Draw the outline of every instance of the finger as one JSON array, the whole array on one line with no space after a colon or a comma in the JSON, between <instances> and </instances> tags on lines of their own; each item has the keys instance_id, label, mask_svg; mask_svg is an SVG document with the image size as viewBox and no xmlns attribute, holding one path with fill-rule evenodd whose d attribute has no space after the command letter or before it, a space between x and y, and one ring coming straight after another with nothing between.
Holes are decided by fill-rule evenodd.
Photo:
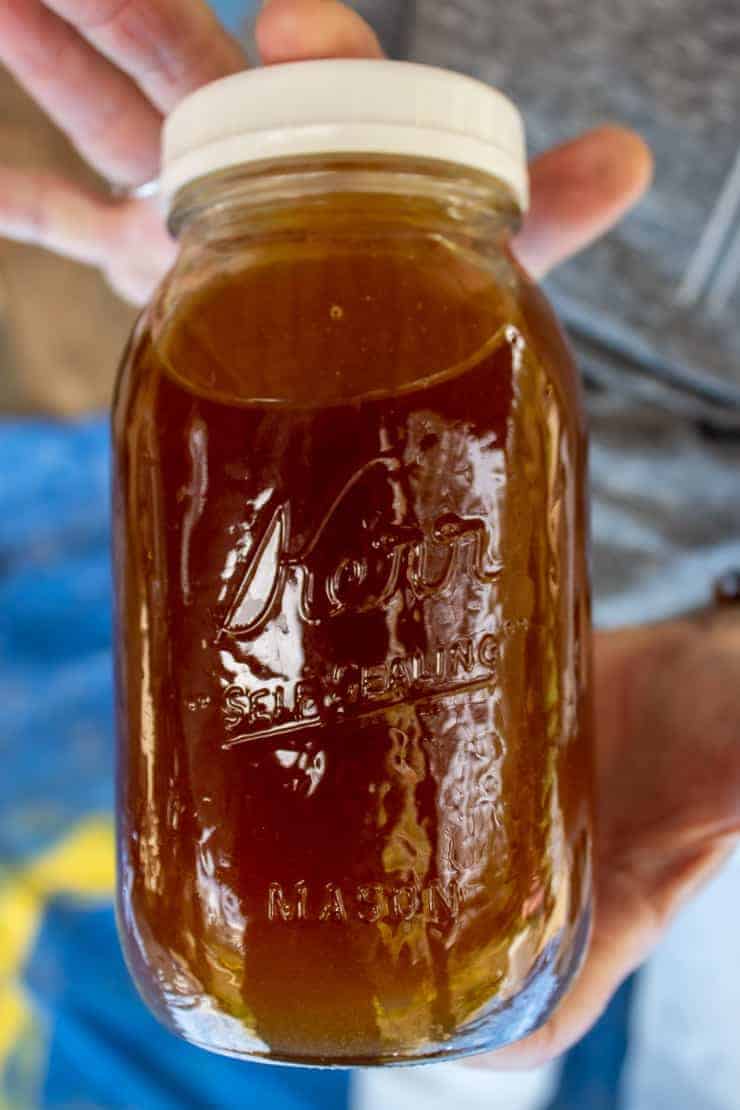
<instances>
[{"instance_id":1,"label":"finger","mask_svg":"<svg viewBox=\"0 0 740 1110\"><path fill-rule=\"evenodd\" d=\"M515 250L526 269L539 278L604 234L638 201L650 183L652 172L652 157L644 141L635 133L621 126L606 125L545 153L531 164L531 207L522 230L515 243Z\"/></svg>"},{"instance_id":2,"label":"finger","mask_svg":"<svg viewBox=\"0 0 740 1110\"><path fill-rule=\"evenodd\" d=\"M3 168L0 172L0 233L3 237L45 248L81 262L97 264L101 261L103 248L104 206L100 201L74 185L56 177L44 174L33 175Z\"/></svg>"},{"instance_id":3,"label":"finger","mask_svg":"<svg viewBox=\"0 0 740 1110\"><path fill-rule=\"evenodd\" d=\"M583 968L553 1015L543 1027L521 1041L478 1059L483 1066L501 1069L537 1067L561 1055L581 1039L598 1020L623 981L644 962L659 942L676 913L690 896L712 875L727 856L728 844L709 841L704 847L673 863L648 890L629 867L622 868L611 856L603 860L601 870L605 880L600 884L593 941Z\"/></svg>"},{"instance_id":4,"label":"finger","mask_svg":"<svg viewBox=\"0 0 740 1110\"><path fill-rule=\"evenodd\" d=\"M45 8L39 0L4 0L0 5L0 59L66 133L83 156L105 176L120 183L142 183L156 174L159 160L159 137L161 118L134 83L96 52L65 22Z\"/></svg>"},{"instance_id":5,"label":"finger","mask_svg":"<svg viewBox=\"0 0 740 1110\"><path fill-rule=\"evenodd\" d=\"M141 306L147 304L176 258L178 250L177 244L167 231L159 205L155 201L130 200L106 206L104 236L107 245L102 267L112 287L131 303Z\"/></svg>"},{"instance_id":6,"label":"finger","mask_svg":"<svg viewBox=\"0 0 740 1110\"><path fill-rule=\"evenodd\" d=\"M268 0L257 21L256 38L263 64L270 64L315 58L381 58L383 51L375 34L366 22L355 12L336 0Z\"/></svg>"},{"instance_id":7,"label":"finger","mask_svg":"<svg viewBox=\"0 0 740 1110\"><path fill-rule=\"evenodd\" d=\"M596 1022L619 985L642 961L659 938L659 925L651 914L650 925L646 926L642 907L636 909L631 882L621 890L622 902L615 907L618 915L616 919L608 912L609 928L602 928L598 920L592 944L586 962L574 984L546 1024L523 1040L471 1061L478 1066L504 1070L538 1067L559 1056L580 1039ZM615 876L615 891L619 877Z\"/></svg>"},{"instance_id":8,"label":"finger","mask_svg":"<svg viewBox=\"0 0 740 1110\"><path fill-rule=\"evenodd\" d=\"M47 6L77 29L87 41L133 79L157 108L164 113L171 111L184 96L205 84L243 69L246 64L245 55L236 40L226 32L205 0L44 0Z\"/></svg>"},{"instance_id":9,"label":"finger","mask_svg":"<svg viewBox=\"0 0 740 1110\"><path fill-rule=\"evenodd\" d=\"M166 271L174 256L176 246L167 234L157 208L139 200L110 204L60 178L44 174L31 175L8 169L0 169L0 236L41 247L83 263L99 267L106 273L111 283L127 300L142 304Z\"/></svg>"},{"instance_id":10,"label":"finger","mask_svg":"<svg viewBox=\"0 0 740 1110\"><path fill-rule=\"evenodd\" d=\"M613 873L610 877L610 904L598 909L593 941L586 962L569 992L543 1027L521 1041L483 1057L481 1062L484 1066L506 1069L530 1068L540 1066L565 1052L583 1036L598 1020L612 996L626 977L641 964L658 941L666 924L666 919L652 906L646 906L631 876Z\"/></svg>"}]
</instances>

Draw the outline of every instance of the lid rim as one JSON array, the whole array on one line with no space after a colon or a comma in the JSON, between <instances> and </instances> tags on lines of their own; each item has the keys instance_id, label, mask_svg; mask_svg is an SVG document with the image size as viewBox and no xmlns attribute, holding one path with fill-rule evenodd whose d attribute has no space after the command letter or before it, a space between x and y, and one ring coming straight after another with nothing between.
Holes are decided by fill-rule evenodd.
<instances>
[{"instance_id":1,"label":"lid rim","mask_svg":"<svg viewBox=\"0 0 740 1110\"><path fill-rule=\"evenodd\" d=\"M509 187L520 210L528 208L528 180L523 124L517 108L501 93L470 76L416 63L342 59L290 63L233 75L198 90L180 104L165 123L161 191L168 203L183 186L219 170L253 162L301 156L355 154L405 156L455 164L490 175Z\"/></svg>"},{"instance_id":2,"label":"lid rim","mask_svg":"<svg viewBox=\"0 0 740 1110\"><path fill-rule=\"evenodd\" d=\"M255 132L214 142L196 151L185 154L171 163L160 177L160 192L170 204L177 193L187 185L221 171L257 163L305 157L355 155L418 158L480 172L500 182L510 190L518 207L524 212L528 204L528 184L526 172L522 173L516 160L505 151L467 137L413 128L401 128L403 143L396 143L388 128L374 138L365 127L351 134L345 124L336 129L331 126L318 125L279 133L274 130ZM433 135L439 139L435 153L429 151L428 141Z\"/></svg>"}]
</instances>

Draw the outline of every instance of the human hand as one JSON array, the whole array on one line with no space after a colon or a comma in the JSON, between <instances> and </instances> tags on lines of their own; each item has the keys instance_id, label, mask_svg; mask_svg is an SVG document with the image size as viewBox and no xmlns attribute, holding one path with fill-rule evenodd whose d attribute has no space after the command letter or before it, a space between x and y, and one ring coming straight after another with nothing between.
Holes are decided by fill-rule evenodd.
<instances>
[{"instance_id":1,"label":"human hand","mask_svg":"<svg viewBox=\"0 0 740 1110\"><path fill-rule=\"evenodd\" d=\"M0 7L0 58L103 177L125 191L157 177L162 119L184 96L206 83L244 68L247 61L237 41L224 31L204 0L5 0ZM145 302L173 260L175 248L155 202L91 193L54 176L0 168L0 235L36 244L100 268L120 294L138 305ZM542 156L532 164L532 206L516 248L523 263L536 277L540 275L608 230L642 193L650 177L650 156L640 138L621 127L602 127ZM258 17L257 39L264 64L318 57L374 57L382 55L376 36L357 14L336 0L269 0Z\"/></svg>"},{"instance_id":2,"label":"human hand","mask_svg":"<svg viewBox=\"0 0 740 1110\"><path fill-rule=\"evenodd\" d=\"M740 604L726 605L691 618L596 635L596 755L597 779L596 906L592 943L583 970L550 1020L533 1035L500 1051L470 1060L474 1065L518 1068L535 1066L564 1052L593 1025L623 979L647 957L677 910L717 868L740 837Z\"/></svg>"}]
</instances>

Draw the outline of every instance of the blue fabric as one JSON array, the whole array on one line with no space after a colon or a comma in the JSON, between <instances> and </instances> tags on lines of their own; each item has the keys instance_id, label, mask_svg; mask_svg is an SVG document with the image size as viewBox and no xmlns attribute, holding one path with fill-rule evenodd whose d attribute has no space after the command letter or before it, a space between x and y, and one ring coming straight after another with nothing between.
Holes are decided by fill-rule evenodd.
<instances>
[{"instance_id":1,"label":"blue fabric","mask_svg":"<svg viewBox=\"0 0 740 1110\"><path fill-rule=\"evenodd\" d=\"M248 19L252 17L259 5L259 0L218 0L214 5L221 19L228 28L236 31L240 30Z\"/></svg>"},{"instance_id":2,"label":"blue fabric","mask_svg":"<svg viewBox=\"0 0 740 1110\"><path fill-rule=\"evenodd\" d=\"M601 1019L592 1029L567 1055L561 1075L559 1092L547 1110L617 1110L621 1105L621 1087L628 1046L629 1021L638 975L632 975L618 990Z\"/></svg>"},{"instance_id":3,"label":"blue fabric","mask_svg":"<svg viewBox=\"0 0 740 1110\"><path fill-rule=\"evenodd\" d=\"M301 1069L282 1069L210 1056L172 1037L149 1015L136 995L119 951L112 912L108 908L85 912L61 901L51 906L26 979L42 1006L53 1009L55 1019L43 1096L44 1107L67 1106L72 1103L151 1110L181 1110L186 1107L212 1107L257 1110L270 1106L280 1110L337 1110L344 1107L347 1078L337 1073L327 1074Z\"/></svg>"},{"instance_id":4,"label":"blue fabric","mask_svg":"<svg viewBox=\"0 0 740 1110\"><path fill-rule=\"evenodd\" d=\"M32 424L4 425L0 441L0 703L3 719L0 747L5 772L0 778L0 861L18 864L48 847L85 815L110 811L113 803L110 778L112 723L110 668L111 607L108 535L108 438L103 421L71 427Z\"/></svg>"}]
</instances>

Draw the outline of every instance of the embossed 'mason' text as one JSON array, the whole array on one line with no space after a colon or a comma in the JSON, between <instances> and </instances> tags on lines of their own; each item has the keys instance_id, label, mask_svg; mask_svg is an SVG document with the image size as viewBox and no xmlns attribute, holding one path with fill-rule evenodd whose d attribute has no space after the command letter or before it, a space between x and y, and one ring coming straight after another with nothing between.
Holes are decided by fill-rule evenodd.
<instances>
[{"instance_id":1,"label":"embossed 'mason' text","mask_svg":"<svg viewBox=\"0 0 740 1110\"><path fill-rule=\"evenodd\" d=\"M459 915L462 903L461 891L457 883L444 884L438 879L423 886L414 884L342 884L329 882L320 886L301 881L287 885L272 881L267 894L266 911L268 920L277 924L305 922L334 923L340 924L354 922L373 924L382 922L399 923L421 919L430 924L449 927Z\"/></svg>"}]
</instances>

